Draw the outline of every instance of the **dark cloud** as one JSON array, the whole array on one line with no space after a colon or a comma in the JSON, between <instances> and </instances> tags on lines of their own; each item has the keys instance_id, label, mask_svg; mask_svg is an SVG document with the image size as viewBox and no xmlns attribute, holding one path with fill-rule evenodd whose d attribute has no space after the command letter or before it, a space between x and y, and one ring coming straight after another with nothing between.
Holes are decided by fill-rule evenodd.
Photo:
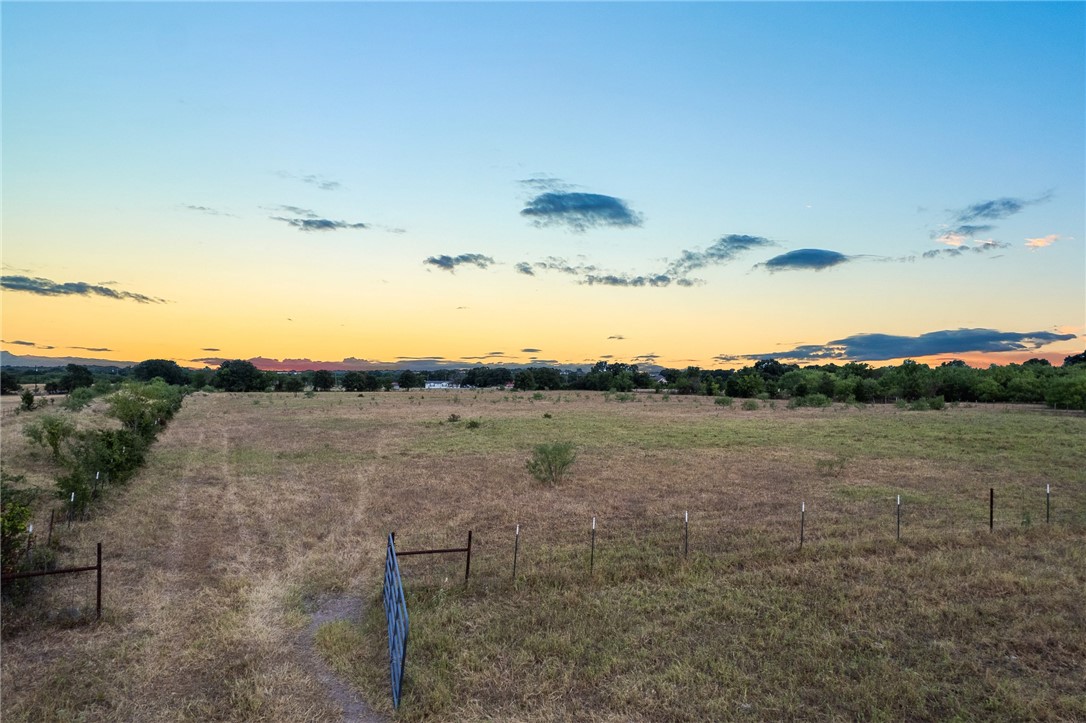
<instances>
[{"instance_id":1,"label":"dark cloud","mask_svg":"<svg viewBox=\"0 0 1086 723\"><path fill-rule=\"evenodd\" d=\"M1050 196L1047 194L1036 199L1030 200L1014 198L1002 198L976 203L955 213L955 221L959 224L967 224L980 220L999 220L1018 213L1028 206L1049 200Z\"/></svg>"},{"instance_id":2,"label":"dark cloud","mask_svg":"<svg viewBox=\"0 0 1086 723\"><path fill-rule=\"evenodd\" d=\"M195 363L202 363L209 366L218 366L229 359L222 357L203 357L191 359L188 361Z\"/></svg>"},{"instance_id":3,"label":"dark cloud","mask_svg":"<svg viewBox=\"0 0 1086 723\"><path fill-rule=\"evenodd\" d=\"M222 350L219 348L203 348L200 350L210 352L217 352Z\"/></svg>"},{"instance_id":4,"label":"dark cloud","mask_svg":"<svg viewBox=\"0 0 1086 723\"><path fill-rule=\"evenodd\" d=\"M972 246L959 245L941 249L930 250L923 253L923 258L957 257L968 254L975 254L984 253L1008 248L1012 245L1008 243L990 240L980 242Z\"/></svg>"},{"instance_id":5,"label":"dark cloud","mask_svg":"<svg viewBox=\"0 0 1086 723\"><path fill-rule=\"evenodd\" d=\"M667 273L673 276L685 277L691 271L711 265L723 264L731 261L740 254L753 249L777 246L778 244L763 237L735 234L731 234L722 237L703 251L683 250L679 258L669 264Z\"/></svg>"},{"instance_id":6,"label":"dark cloud","mask_svg":"<svg viewBox=\"0 0 1086 723\"><path fill-rule=\"evenodd\" d=\"M799 249L775 257L755 267L764 267L771 272L787 270L821 270L852 261L852 257L834 251L818 249Z\"/></svg>"},{"instance_id":7,"label":"dark cloud","mask_svg":"<svg viewBox=\"0 0 1086 723\"><path fill-rule=\"evenodd\" d=\"M38 345L34 342L22 340L14 340L10 341L4 340L0 340L0 342L8 344L36 347Z\"/></svg>"},{"instance_id":8,"label":"dark cloud","mask_svg":"<svg viewBox=\"0 0 1086 723\"><path fill-rule=\"evenodd\" d=\"M626 336L625 338L623 335L613 335L608 337L608 340L625 340Z\"/></svg>"},{"instance_id":9,"label":"dark cloud","mask_svg":"<svg viewBox=\"0 0 1086 723\"><path fill-rule=\"evenodd\" d=\"M644 354L632 357L632 362L645 363L651 363L660 358L660 355L653 353Z\"/></svg>"},{"instance_id":10,"label":"dark cloud","mask_svg":"<svg viewBox=\"0 0 1086 723\"><path fill-rule=\"evenodd\" d=\"M527 353L532 354L539 353L543 350L535 348L526 348L524 349L520 349L521 353Z\"/></svg>"},{"instance_id":11,"label":"dark cloud","mask_svg":"<svg viewBox=\"0 0 1086 723\"><path fill-rule=\"evenodd\" d=\"M537 227L564 226L575 232L583 232L591 228L608 227L624 228L642 226L642 218L622 200L611 196L589 193L549 191L535 196L519 214L530 218Z\"/></svg>"},{"instance_id":12,"label":"dark cloud","mask_svg":"<svg viewBox=\"0 0 1086 723\"><path fill-rule=\"evenodd\" d=\"M490 265L495 263L493 258L481 254L471 253L466 253L454 257L446 255L432 256L425 259L423 263L431 265L443 270L454 272L457 267L465 264L475 266L482 269L486 269Z\"/></svg>"},{"instance_id":13,"label":"dark cloud","mask_svg":"<svg viewBox=\"0 0 1086 723\"><path fill-rule=\"evenodd\" d=\"M598 285L625 287L665 287L671 284L672 280L669 276L662 274L647 276L635 276L610 274L600 275L590 275L585 276L581 283L591 286Z\"/></svg>"},{"instance_id":14,"label":"dark cloud","mask_svg":"<svg viewBox=\"0 0 1086 723\"><path fill-rule=\"evenodd\" d=\"M757 359L770 357L804 361L839 360L878 361L946 354L958 354L970 352L1001 352L1032 351L1050 343L1075 339L1075 335L1043 331L1025 332L1005 332L991 329L975 328L929 332L915 337L874 333L857 334L820 345L802 345L787 351L770 354L748 355L745 359Z\"/></svg>"},{"instance_id":15,"label":"dark cloud","mask_svg":"<svg viewBox=\"0 0 1086 723\"><path fill-rule=\"evenodd\" d=\"M81 350L93 352L110 352L114 350L107 348L95 348L80 346L68 346L67 349Z\"/></svg>"},{"instance_id":16,"label":"dark cloud","mask_svg":"<svg viewBox=\"0 0 1086 723\"><path fill-rule=\"evenodd\" d=\"M353 229L358 230L370 228L368 224L360 222L354 223L342 221L337 221L321 218L292 218L280 216L272 216L271 218L288 224L302 231L308 232L313 231L326 231L346 229Z\"/></svg>"},{"instance_id":17,"label":"dark cloud","mask_svg":"<svg viewBox=\"0 0 1086 723\"><path fill-rule=\"evenodd\" d=\"M130 300L139 303L167 303L166 300L132 292L114 290L102 285L96 285L83 282L68 282L58 283L48 279L23 276L1 276L0 281L0 286L4 289L46 296L99 296L119 300Z\"/></svg>"},{"instance_id":18,"label":"dark cloud","mask_svg":"<svg viewBox=\"0 0 1086 723\"><path fill-rule=\"evenodd\" d=\"M539 175L526 179L519 180L519 183L536 194L540 194L546 192L568 192L574 190L577 186L568 183L562 179L545 175L546 174L537 174Z\"/></svg>"}]
</instances>

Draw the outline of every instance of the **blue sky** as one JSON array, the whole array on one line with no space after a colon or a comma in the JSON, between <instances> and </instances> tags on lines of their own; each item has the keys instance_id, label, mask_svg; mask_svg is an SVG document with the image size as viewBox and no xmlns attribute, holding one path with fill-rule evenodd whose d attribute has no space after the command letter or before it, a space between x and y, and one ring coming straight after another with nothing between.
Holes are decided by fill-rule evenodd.
<instances>
[{"instance_id":1,"label":"blue sky","mask_svg":"<svg viewBox=\"0 0 1086 723\"><path fill-rule=\"evenodd\" d=\"M944 354L994 361L1080 352L1086 327L1086 96L1086 16L1083 3L176 3L3 3L4 349L88 347L114 359L227 357L394 360L400 357L440 357L451 364L500 351L499 360L575 363L604 357L672 365L785 353L865 334L949 341ZM984 343L1007 333L1024 335L1001 356ZM162 301L148 302L83 290L96 286Z\"/></svg>"}]
</instances>

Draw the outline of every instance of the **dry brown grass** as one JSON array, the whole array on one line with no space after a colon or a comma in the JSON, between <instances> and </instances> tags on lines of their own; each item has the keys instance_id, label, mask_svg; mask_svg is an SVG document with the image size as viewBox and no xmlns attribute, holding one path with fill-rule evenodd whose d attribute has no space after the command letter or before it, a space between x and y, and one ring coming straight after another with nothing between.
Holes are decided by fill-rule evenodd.
<instances>
[{"instance_id":1,"label":"dry brown grass","mask_svg":"<svg viewBox=\"0 0 1086 723\"><path fill-rule=\"evenodd\" d=\"M811 662L851 646L866 655L859 665L884 669L876 644L895 644L911 661L932 650L992 677L992 695L1035 679L1032 670L1014 677L958 649L952 626L983 607L954 606L952 580L980 564L975 597L1021 594L1021 566L1033 557L1055 587L1086 582L1082 529L1086 526L1086 419L1021 409L962 408L927 414L887 408L814 410L721 408L704 399L643 396L622 403L589 393L520 394L452 391L319 396L196 394L158 438L146 469L62 538L62 564L86 564L98 539L104 543L106 577L103 621L97 624L55 615L69 607L93 608L93 576L54 577L41 585L31 606L5 610L3 650L4 720L330 720L340 714L297 641L320 599L341 595L373 601L379 584L386 531L396 530L401 547L460 546L469 528L475 531L474 586L466 592L444 580L462 575L462 561L405 560L405 574L420 584L418 626L444 627L442 642L418 633L407 665L413 683L403 716L446 718L911 717L904 708L832 707L832 678L849 672L806 670L810 680L760 709L756 654L688 640L699 653L692 662L667 661L671 637L715 635L683 607L684 595L765 588L785 601L738 595L722 609L770 663L783 667L770 651L783 644L756 622L760 613L781 626L802 612L802 580L820 576L817 592L838 615L876 625L902 612L878 593L895 585L895 564L929 605L908 614L933 631L910 640L906 629L838 631L814 622L799 633L827 638L806 652ZM328 655L381 713L389 714L383 642L374 638L373 612L364 626L322 632ZM47 451L27 447L9 399L3 401L4 468L47 486L53 472ZM568 439L579 444L578 460L561 486L541 487L524 468L533 444ZM519 654L494 652L515 645L520 605L591 611L583 620L553 613ZM631 651L628 659L604 649L585 653L569 636L593 633L592 624ZM1031 641L1028 661L1042 660L1057 643L1040 620L1015 643ZM584 587L590 517L600 520L596 583ZM1043 530L1043 484L1056 489L1058 533ZM900 492L906 501L905 546L893 544L893 497ZM516 523L523 525L518 588L507 583ZM691 511L692 564L678 561L683 510ZM987 490L997 486L999 535L987 536ZM805 550L797 551L800 500L809 509ZM532 675L533 666L562 665L593 682L564 681L561 667ZM1086 650L1081 630L1063 633L1063 650ZM677 708L685 688L715 703ZM956 714L956 708L913 703L933 717ZM473 647L482 653L443 660L450 650ZM493 638L479 637L472 620L491 626ZM668 626L673 618L694 626L683 633ZM734 697L744 685L753 703ZM1081 662L1056 680L1083 672Z\"/></svg>"}]
</instances>

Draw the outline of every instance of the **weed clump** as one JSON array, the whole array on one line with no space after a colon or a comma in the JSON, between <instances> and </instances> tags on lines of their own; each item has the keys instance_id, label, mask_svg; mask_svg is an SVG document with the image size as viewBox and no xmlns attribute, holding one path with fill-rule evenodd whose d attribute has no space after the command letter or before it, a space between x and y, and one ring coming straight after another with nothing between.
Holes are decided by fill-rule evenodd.
<instances>
[{"instance_id":1,"label":"weed clump","mask_svg":"<svg viewBox=\"0 0 1086 723\"><path fill-rule=\"evenodd\" d=\"M555 442L540 444L535 446L532 457L527 463L527 469L532 476L542 483L554 486L560 483L570 467L576 459L576 453L572 442Z\"/></svg>"}]
</instances>

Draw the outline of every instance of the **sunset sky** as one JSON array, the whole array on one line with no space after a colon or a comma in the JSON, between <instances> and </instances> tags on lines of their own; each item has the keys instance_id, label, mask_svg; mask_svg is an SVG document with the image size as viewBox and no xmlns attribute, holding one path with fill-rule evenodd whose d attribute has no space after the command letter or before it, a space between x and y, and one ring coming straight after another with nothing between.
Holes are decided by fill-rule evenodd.
<instances>
[{"instance_id":1,"label":"sunset sky","mask_svg":"<svg viewBox=\"0 0 1086 723\"><path fill-rule=\"evenodd\" d=\"M766 355L798 363L965 359L975 364L1019 362L1039 355L1057 362L1086 348L1086 9L1084 3L480 3L2 3L3 81L3 350L9 354L133 361L164 357L192 367L234 358L336 362L342 368L523 363L589 364L600 359L667 366L740 367Z\"/></svg>"}]
</instances>

